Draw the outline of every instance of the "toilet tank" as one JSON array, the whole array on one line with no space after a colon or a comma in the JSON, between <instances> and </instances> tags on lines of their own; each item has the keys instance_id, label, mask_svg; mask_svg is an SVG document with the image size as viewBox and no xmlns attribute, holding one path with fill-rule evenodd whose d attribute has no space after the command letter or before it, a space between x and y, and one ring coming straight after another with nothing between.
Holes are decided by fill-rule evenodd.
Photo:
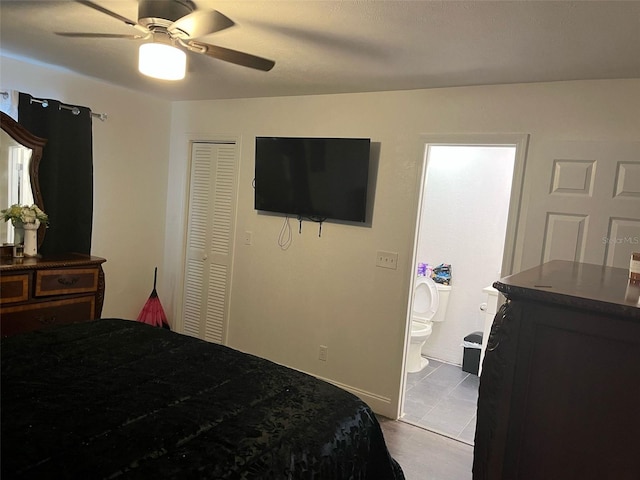
<instances>
[{"instance_id":1,"label":"toilet tank","mask_svg":"<svg viewBox=\"0 0 640 480\"><path fill-rule=\"evenodd\" d=\"M433 322L441 322L446 319L446 315L450 293L452 287L449 285L435 284L438 291L439 303L438 309L435 314L431 320Z\"/></svg>"}]
</instances>

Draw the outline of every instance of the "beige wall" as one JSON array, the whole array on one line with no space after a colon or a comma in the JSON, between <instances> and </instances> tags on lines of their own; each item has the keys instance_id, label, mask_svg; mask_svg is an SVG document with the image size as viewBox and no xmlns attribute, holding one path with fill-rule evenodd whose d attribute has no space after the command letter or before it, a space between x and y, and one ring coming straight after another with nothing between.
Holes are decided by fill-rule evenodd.
<instances>
[{"instance_id":1,"label":"beige wall","mask_svg":"<svg viewBox=\"0 0 640 480\"><path fill-rule=\"evenodd\" d=\"M109 115L107 122L94 121L94 159L95 187L93 253L107 258L105 316L135 318L151 289L153 266L160 267L158 291L169 316L175 312L184 245L184 217L189 138L240 137L239 186L229 332L229 345L331 380L358 393L379 412L394 417L398 408L417 203L418 172L422 156L422 134L530 133L524 191L523 214L517 246L516 270L537 264L540 254L526 241L528 232L542 227L526 224L527 206L537 199L530 198L531 186L546 181L546 172L536 168L541 143L551 140L639 141L640 123L640 80L596 81L441 89L396 92L169 103L57 69L0 57L0 89L13 89L86 106ZM296 221L292 220L293 244L286 252L277 247L283 217L260 215L253 208L253 144L255 135L328 136L370 136L379 154L372 224L368 227L326 223L319 239L316 225L306 222L299 236ZM380 249L399 252L399 263L396 271L374 267L375 252ZM317 361L319 344L329 346L327 363ZM253 245L243 246L242 232L253 231Z\"/></svg>"},{"instance_id":2,"label":"beige wall","mask_svg":"<svg viewBox=\"0 0 640 480\"><path fill-rule=\"evenodd\" d=\"M154 266L162 267L164 236L168 155L171 106L169 102L159 100L59 69L36 65L5 57L0 57L0 90L14 89L28 93L37 98L54 98L66 103L86 106L99 113L107 113L107 121L93 120L94 208L92 254L105 258L106 290L103 317L136 318L152 288ZM164 292L159 290L161 300Z\"/></svg>"},{"instance_id":3,"label":"beige wall","mask_svg":"<svg viewBox=\"0 0 640 480\"><path fill-rule=\"evenodd\" d=\"M640 80L571 82L317 96L268 98L175 103L173 112L170 169L172 180L168 190L168 218L165 269L179 277L183 247L184 201L189 138L234 135L240 137L239 187L228 340L229 345L328 379L352 389L372 404L375 410L393 417L398 409L412 253L416 214L419 165L422 159L421 134L529 133L530 139L524 186L524 212L517 249L516 270L537 264L539 253L526 252L526 230L541 227L525 225L531 183L539 182L546 172L536 170L537 145L547 140L639 140ZM296 220L292 220L293 244L286 252L279 249L277 240L284 218L259 214L253 208L254 137L260 135L318 136L366 136L380 147L372 226L364 227L326 223L320 239L316 226L306 221L299 235ZM375 268L375 252L379 249L399 252L398 270ZM328 362L317 360L319 344L328 345ZM245 246L242 241L244 231L253 231L253 245Z\"/></svg>"}]
</instances>

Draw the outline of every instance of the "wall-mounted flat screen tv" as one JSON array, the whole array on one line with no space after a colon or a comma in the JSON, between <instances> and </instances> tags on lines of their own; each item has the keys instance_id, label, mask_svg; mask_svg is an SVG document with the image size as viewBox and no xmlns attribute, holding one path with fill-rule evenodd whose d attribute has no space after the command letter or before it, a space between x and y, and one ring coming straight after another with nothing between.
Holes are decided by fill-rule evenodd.
<instances>
[{"instance_id":1,"label":"wall-mounted flat screen tv","mask_svg":"<svg viewBox=\"0 0 640 480\"><path fill-rule=\"evenodd\" d=\"M255 154L255 209L259 210L312 218L316 220L332 219L356 222L365 222L370 149L370 138L311 138L289 137L256 137Z\"/></svg>"}]
</instances>

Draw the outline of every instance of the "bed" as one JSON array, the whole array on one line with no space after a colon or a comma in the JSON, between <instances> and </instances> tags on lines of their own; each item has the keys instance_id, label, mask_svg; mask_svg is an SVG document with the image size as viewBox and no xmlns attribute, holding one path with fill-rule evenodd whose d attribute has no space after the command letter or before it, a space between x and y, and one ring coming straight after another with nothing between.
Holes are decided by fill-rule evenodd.
<instances>
[{"instance_id":1,"label":"bed","mask_svg":"<svg viewBox=\"0 0 640 480\"><path fill-rule=\"evenodd\" d=\"M222 346L140 323L121 319L106 319L54 328L3 338L1 348L1 471L3 480L34 478L130 479L201 478L404 479L402 470L388 452L378 421L368 406L352 394L313 377L260 358Z\"/></svg>"}]
</instances>

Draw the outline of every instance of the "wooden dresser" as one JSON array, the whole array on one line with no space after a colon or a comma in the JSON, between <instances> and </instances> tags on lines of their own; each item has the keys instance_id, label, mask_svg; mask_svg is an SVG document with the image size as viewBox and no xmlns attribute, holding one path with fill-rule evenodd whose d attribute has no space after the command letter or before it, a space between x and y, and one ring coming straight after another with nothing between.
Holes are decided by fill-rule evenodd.
<instances>
[{"instance_id":1,"label":"wooden dresser","mask_svg":"<svg viewBox=\"0 0 640 480\"><path fill-rule=\"evenodd\" d=\"M493 285L508 299L495 316L487 348L480 381L474 454L473 479L510 479L563 480L608 479L623 480L640 478L640 306L640 285L629 285L628 270L562 261L554 261L503 279Z\"/></svg>"},{"instance_id":2,"label":"wooden dresser","mask_svg":"<svg viewBox=\"0 0 640 480\"><path fill-rule=\"evenodd\" d=\"M100 318L104 299L105 281L102 266L103 258L79 254L61 254L48 256L1 259L0 264L0 333L3 337L15 334L39 329L46 326L87 321Z\"/></svg>"}]
</instances>

